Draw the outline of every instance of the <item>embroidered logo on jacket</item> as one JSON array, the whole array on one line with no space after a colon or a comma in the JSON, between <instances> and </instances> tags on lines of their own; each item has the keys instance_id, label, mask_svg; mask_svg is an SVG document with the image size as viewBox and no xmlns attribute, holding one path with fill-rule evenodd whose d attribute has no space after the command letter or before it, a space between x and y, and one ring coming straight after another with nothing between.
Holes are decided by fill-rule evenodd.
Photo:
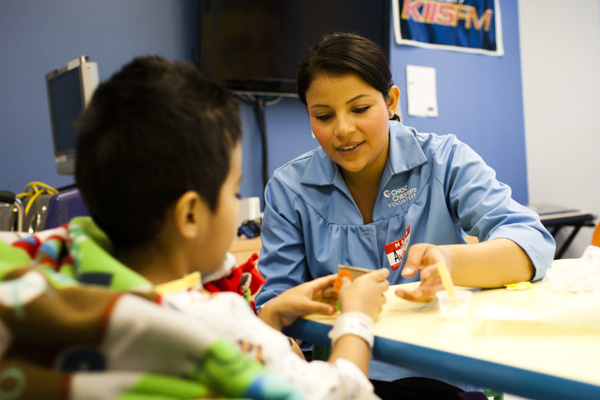
<instances>
[{"instance_id":1,"label":"embroidered logo on jacket","mask_svg":"<svg viewBox=\"0 0 600 400\"><path fill-rule=\"evenodd\" d=\"M415 198L418 190L414 187L409 189L407 185L404 186L399 188L388 190L384 190L383 194L385 198L391 200L386 203L389 208L395 207L403 204Z\"/></svg>"}]
</instances>

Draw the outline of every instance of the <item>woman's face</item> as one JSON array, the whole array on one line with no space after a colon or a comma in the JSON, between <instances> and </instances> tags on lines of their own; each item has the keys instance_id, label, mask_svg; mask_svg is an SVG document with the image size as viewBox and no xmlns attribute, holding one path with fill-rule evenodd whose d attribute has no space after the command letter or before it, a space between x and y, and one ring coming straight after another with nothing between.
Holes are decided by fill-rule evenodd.
<instances>
[{"instance_id":1,"label":"woman's face","mask_svg":"<svg viewBox=\"0 0 600 400\"><path fill-rule=\"evenodd\" d=\"M312 131L325 153L347 173L367 173L371 171L378 173L382 171L387 161L389 137L389 114L394 111L396 102L393 98L385 99L383 94L368 84L357 75L331 76L320 74L313 81L306 92L307 110L309 114Z\"/></svg>"}]
</instances>

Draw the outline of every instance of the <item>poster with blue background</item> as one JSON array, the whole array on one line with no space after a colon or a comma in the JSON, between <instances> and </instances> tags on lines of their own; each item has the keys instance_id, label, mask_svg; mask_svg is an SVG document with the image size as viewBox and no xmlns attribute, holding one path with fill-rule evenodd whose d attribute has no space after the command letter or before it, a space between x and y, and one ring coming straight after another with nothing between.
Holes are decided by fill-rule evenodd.
<instances>
[{"instance_id":1,"label":"poster with blue background","mask_svg":"<svg viewBox=\"0 0 600 400\"><path fill-rule=\"evenodd\" d=\"M484 54L496 56L502 56L504 52L502 42L502 36L500 10L498 0L448 0L444 1L424 0L393 0L393 13L396 44Z\"/></svg>"}]
</instances>

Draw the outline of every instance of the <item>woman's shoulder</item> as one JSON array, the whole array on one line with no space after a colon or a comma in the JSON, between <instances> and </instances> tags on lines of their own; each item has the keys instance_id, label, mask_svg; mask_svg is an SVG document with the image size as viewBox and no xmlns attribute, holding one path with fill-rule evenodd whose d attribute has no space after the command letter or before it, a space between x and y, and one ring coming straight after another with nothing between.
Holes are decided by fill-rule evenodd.
<instances>
[{"instance_id":1,"label":"woman's shoulder","mask_svg":"<svg viewBox=\"0 0 600 400\"><path fill-rule=\"evenodd\" d=\"M286 163L275 170L270 182L279 182L291 187L295 187L299 185L303 187L314 185L320 186L330 184L336 173L336 166L320 147L318 147L303 154ZM301 190L299 187L295 189Z\"/></svg>"},{"instance_id":2,"label":"woman's shoulder","mask_svg":"<svg viewBox=\"0 0 600 400\"><path fill-rule=\"evenodd\" d=\"M401 123L392 121L390 125L391 127L392 136L397 140L405 139L408 137L412 138L418 142L421 146L432 145L438 146L447 143L460 142L455 134L450 133L442 134L430 132L422 132L413 127L405 125Z\"/></svg>"},{"instance_id":3,"label":"woman's shoulder","mask_svg":"<svg viewBox=\"0 0 600 400\"><path fill-rule=\"evenodd\" d=\"M281 166L275 169L273 175L276 176L301 175L311 161L315 156L319 149L320 148L316 148L306 152L287 162Z\"/></svg>"},{"instance_id":4,"label":"woman's shoulder","mask_svg":"<svg viewBox=\"0 0 600 400\"><path fill-rule=\"evenodd\" d=\"M428 158L439 156L444 158L459 149L466 149L470 147L460 140L455 134L451 133L442 134L426 132L421 132L412 127L406 126L396 122L396 127L392 129L393 137L395 141L414 141Z\"/></svg>"}]
</instances>

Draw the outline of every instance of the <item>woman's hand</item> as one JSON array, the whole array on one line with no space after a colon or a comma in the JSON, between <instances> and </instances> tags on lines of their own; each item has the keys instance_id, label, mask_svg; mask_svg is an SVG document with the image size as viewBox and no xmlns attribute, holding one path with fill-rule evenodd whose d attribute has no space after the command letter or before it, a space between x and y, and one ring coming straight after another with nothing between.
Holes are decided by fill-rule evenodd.
<instances>
[{"instance_id":1,"label":"woman's hand","mask_svg":"<svg viewBox=\"0 0 600 400\"><path fill-rule=\"evenodd\" d=\"M412 301L419 302L428 302L435 298L435 293L444 289L442 281L438 272L437 263L442 262L449 264L443 251L439 246L421 243L411 246L408 252L406 262L402 271L402 277L412 277L421 269L421 281L419 286L412 291L404 289L396 289L395 294L399 297Z\"/></svg>"},{"instance_id":2,"label":"woman's hand","mask_svg":"<svg viewBox=\"0 0 600 400\"><path fill-rule=\"evenodd\" d=\"M413 245L409 249L405 265L402 271L402 276L407 277L413 276L421 269L421 284L414 290L410 291L398 288L395 293L400 297L408 300L420 302L428 302L434 298L436 292L444 289L437 267L437 262L444 262L448 268L454 284L458 286L486 288L497 288L507 284L531 280L535 272L533 265L526 252L516 243L508 239L500 238L474 244L436 245L422 243Z\"/></svg>"},{"instance_id":3,"label":"woman's hand","mask_svg":"<svg viewBox=\"0 0 600 400\"><path fill-rule=\"evenodd\" d=\"M331 315L336 311L335 305L337 300L337 296L332 285L337 275L334 274L323 277L301 284L282 293L268 302L259 313L259 317L266 323L276 329L280 330L294 322L298 317L312 313Z\"/></svg>"}]
</instances>

